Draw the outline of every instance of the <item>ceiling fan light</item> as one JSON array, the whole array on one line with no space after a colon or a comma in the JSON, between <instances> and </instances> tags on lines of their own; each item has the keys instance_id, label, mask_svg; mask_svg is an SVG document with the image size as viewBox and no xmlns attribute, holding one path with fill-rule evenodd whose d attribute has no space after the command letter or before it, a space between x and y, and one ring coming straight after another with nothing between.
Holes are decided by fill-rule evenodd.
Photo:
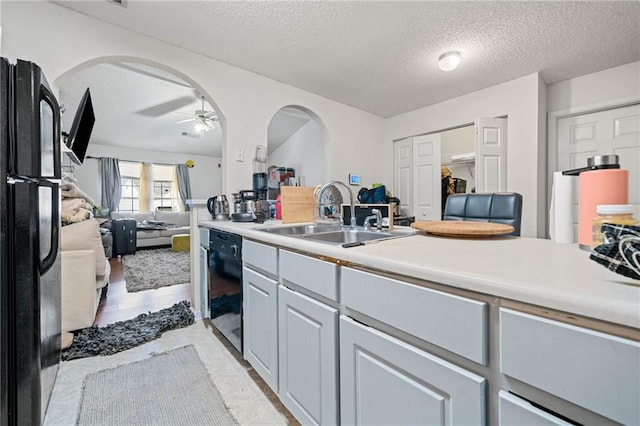
<instances>
[{"instance_id":1,"label":"ceiling fan light","mask_svg":"<svg viewBox=\"0 0 640 426\"><path fill-rule=\"evenodd\" d=\"M210 129L205 122L201 121L198 121L194 126L194 128L197 132L204 133L209 131Z\"/></svg>"},{"instance_id":2,"label":"ceiling fan light","mask_svg":"<svg viewBox=\"0 0 640 426\"><path fill-rule=\"evenodd\" d=\"M459 52L455 51L450 51L452 52L447 52L443 54L439 57L438 65L439 69L446 72L454 70L459 65L461 60Z\"/></svg>"}]
</instances>

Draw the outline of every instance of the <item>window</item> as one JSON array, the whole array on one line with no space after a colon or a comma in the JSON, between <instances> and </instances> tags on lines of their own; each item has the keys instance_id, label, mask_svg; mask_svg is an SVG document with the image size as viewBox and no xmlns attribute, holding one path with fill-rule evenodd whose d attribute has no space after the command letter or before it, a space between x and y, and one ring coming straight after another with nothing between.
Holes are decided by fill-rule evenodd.
<instances>
[{"instance_id":1,"label":"window","mask_svg":"<svg viewBox=\"0 0 640 426\"><path fill-rule=\"evenodd\" d=\"M143 179L142 174L144 169L142 163L138 162L119 161L121 180L121 197L119 208L119 212L129 212L133 213L140 212L141 207L145 210L154 210L158 209L172 211L178 211L180 206L178 197L177 184L173 166L152 164L150 169L150 173L147 173L148 179L153 181L145 185Z\"/></svg>"},{"instance_id":2,"label":"window","mask_svg":"<svg viewBox=\"0 0 640 426\"><path fill-rule=\"evenodd\" d=\"M160 207L167 209L170 208L176 212L178 209L177 191L175 189L174 166L160 165L153 164L153 208L156 209Z\"/></svg>"},{"instance_id":3,"label":"window","mask_svg":"<svg viewBox=\"0 0 640 426\"><path fill-rule=\"evenodd\" d=\"M128 162L119 161L119 166L121 177L121 197L118 210L121 212L129 212L133 213L139 211L140 187L140 163Z\"/></svg>"}]
</instances>

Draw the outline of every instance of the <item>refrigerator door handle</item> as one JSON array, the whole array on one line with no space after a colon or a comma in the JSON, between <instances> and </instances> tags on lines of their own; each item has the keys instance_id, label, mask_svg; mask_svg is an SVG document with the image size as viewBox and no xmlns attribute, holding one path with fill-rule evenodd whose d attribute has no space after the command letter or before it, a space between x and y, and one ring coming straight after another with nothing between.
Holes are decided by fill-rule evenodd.
<instances>
[{"instance_id":1,"label":"refrigerator door handle","mask_svg":"<svg viewBox=\"0 0 640 426\"><path fill-rule=\"evenodd\" d=\"M59 248L59 235L60 221L59 186L56 182L51 185L51 222L52 224L50 234L50 246L49 251L42 261L40 263L40 271L41 275L45 274L54 264L58 254Z\"/></svg>"},{"instance_id":2,"label":"refrigerator door handle","mask_svg":"<svg viewBox=\"0 0 640 426\"><path fill-rule=\"evenodd\" d=\"M55 97L46 86L41 86L41 98L52 108L53 114L53 167L54 173L53 177L59 179L61 178L61 151L60 147L61 123L61 116L58 102Z\"/></svg>"}]
</instances>

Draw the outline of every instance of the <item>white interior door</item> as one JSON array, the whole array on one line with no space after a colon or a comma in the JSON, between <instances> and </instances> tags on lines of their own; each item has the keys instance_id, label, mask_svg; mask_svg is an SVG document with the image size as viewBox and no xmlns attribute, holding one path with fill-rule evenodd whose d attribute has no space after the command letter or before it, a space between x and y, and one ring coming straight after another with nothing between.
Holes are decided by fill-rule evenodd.
<instances>
[{"instance_id":1,"label":"white interior door","mask_svg":"<svg viewBox=\"0 0 640 426\"><path fill-rule=\"evenodd\" d=\"M640 204L640 104L558 119L558 170L567 170L586 166L588 158L597 155L618 154L621 167L629 171L629 204ZM574 227L577 227L577 220L578 190L574 194Z\"/></svg>"},{"instance_id":2,"label":"white interior door","mask_svg":"<svg viewBox=\"0 0 640 426\"><path fill-rule=\"evenodd\" d=\"M441 220L441 174L440 170L441 160L441 137L439 133L429 135L417 136L413 138L413 211L416 220Z\"/></svg>"},{"instance_id":3,"label":"white interior door","mask_svg":"<svg viewBox=\"0 0 640 426\"><path fill-rule=\"evenodd\" d=\"M503 192L507 190L507 119L503 118L486 118L482 117L476 119L475 123L476 131L476 192L480 193L487 192Z\"/></svg>"},{"instance_id":4,"label":"white interior door","mask_svg":"<svg viewBox=\"0 0 640 426\"><path fill-rule=\"evenodd\" d=\"M401 211L405 211L409 216L413 215L413 204L412 199L413 195L412 178L413 170L412 161L412 154L413 138L408 138L394 143L394 191L393 195L400 199L400 207Z\"/></svg>"}]
</instances>

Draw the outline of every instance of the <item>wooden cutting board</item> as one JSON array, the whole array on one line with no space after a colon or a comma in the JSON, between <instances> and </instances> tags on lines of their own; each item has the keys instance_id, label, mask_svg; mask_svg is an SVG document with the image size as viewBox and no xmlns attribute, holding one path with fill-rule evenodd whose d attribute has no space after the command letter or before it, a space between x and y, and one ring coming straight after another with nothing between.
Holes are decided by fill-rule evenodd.
<instances>
[{"instance_id":1,"label":"wooden cutting board","mask_svg":"<svg viewBox=\"0 0 640 426\"><path fill-rule=\"evenodd\" d=\"M280 186L282 218L282 224L310 222L314 222L316 217L317 201L313 187Z\"/></svg>"},{"instance_id":2,"label":"wooden cutting board","mask_svg":"<svg viewBox=\"0 0 640 426\"><path fill-rule=\"evenodd\" d=\"M466 221L419 221L411 224L411 227L431 234L444 236L461 237L478 237L498 235L508 234L514 231L513 227L509 225L497 223Z\"/></svg>"}]
</instances>

